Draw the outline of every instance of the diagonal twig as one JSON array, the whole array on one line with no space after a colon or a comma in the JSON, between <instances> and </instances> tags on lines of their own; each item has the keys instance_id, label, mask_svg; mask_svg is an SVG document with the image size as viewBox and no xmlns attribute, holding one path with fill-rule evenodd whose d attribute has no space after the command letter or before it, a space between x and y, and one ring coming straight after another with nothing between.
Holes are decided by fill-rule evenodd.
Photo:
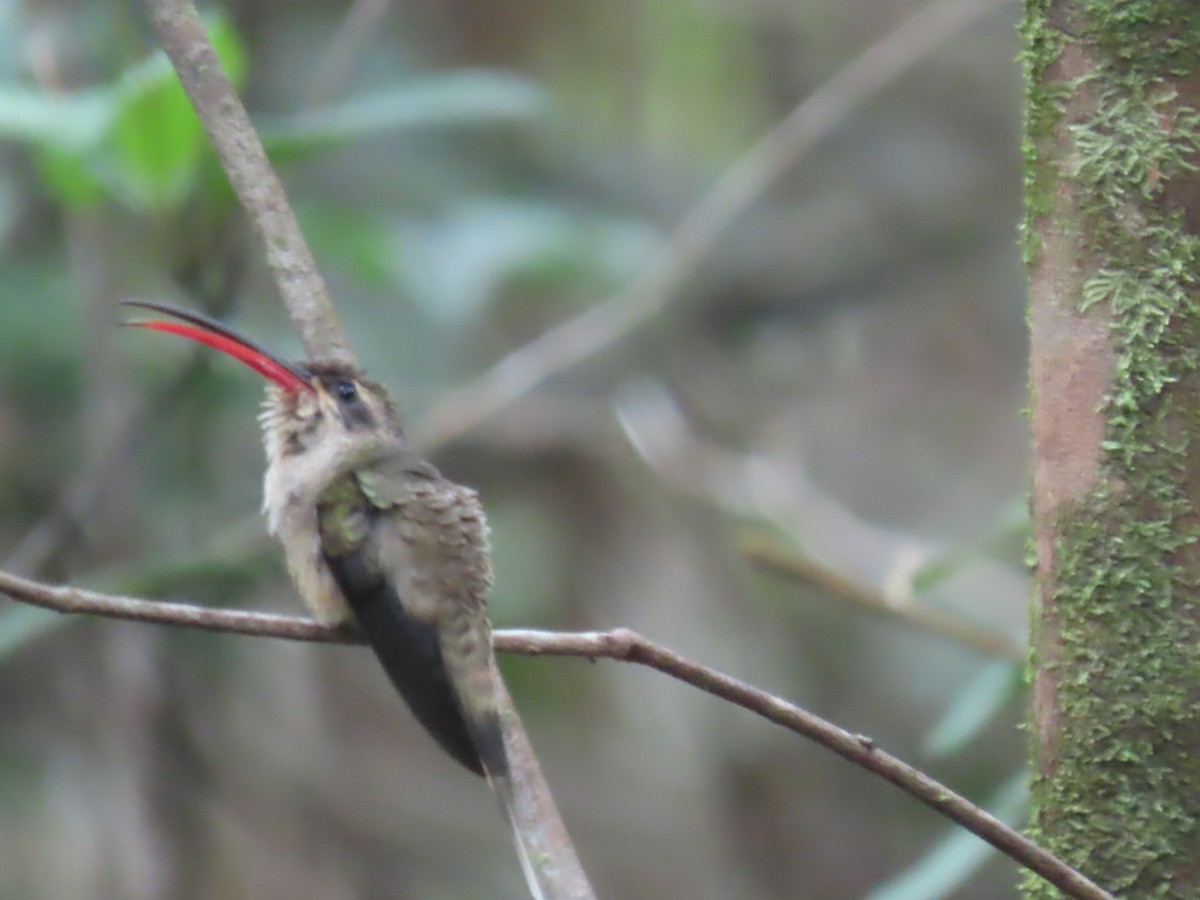
<instances>
[{"instance_id":1,"label":"diagonal twig","mask_svg":"<svg viewBox=\"0 0 1200 900\"><path fill-rule=\"evenodd\" d=\"M807 738L885 780L982 838L1019 864L1045 878L1069 896L1086 900L1113 900L1110 895L1074 869L1009 826L929 776L878 748L869 737L849 732L777 696L688 659L627 629L619 628L607 632L561 633L526 630L501 630L493 633L496 650L526 654L607 658L644 665L742 707ZM103 594L68 586L49 586L0 571L0 592L12 598L65 613L88 614L251 635L331 643L362 643L352 630L327 626L305 618L162 602Z\"/></svg>"},{"instance_id":2,"label":"diagonal twig","mask_svg":"<svg viewBox=\"0 0 1200 900\"><path fill-rule=\"evenodd\" d=\"M891 30L808 96L719 178L710 190L688 210L659 253L619 293L554 326L531 341L508 354L477 379L451 392L409 430L415 443L423 448L443 444L474 428L552 376L591 357L660 313L730 226L784 173L854 111L943 43L1006 0L935 0Z\"/></svg>"},{"instance_id":3,"label":"diagonal twig","mask_svg":"<svg viewBox=\"0 0 1200 900\"><path fill-rule=\"evenodd\" d=\"M1024 645L1008 633L988 627L959 612L913 602L910 578L904 578L904 590L874 587L869 580L853 578L812 550L798 548L813 543L813 528L801 528L794 517L779 514L776 497L785 496L828 533L833 519L845 522L841 543L867 547L874 558L901 558L920 544L911 539L890 536L872 545L867 538L868 530L847 514L833 498L823 496L794 460L787 465L787 487L762 455L724 448L695 434L681 410L665 388L655 382L643 380L619 393L613 408L625 438L651 471L670 487L740 519L748 519L793 536L789 548L761 532L743 538L738 549L747 563L794 581L814 585L835 598L867 611L893 617L993 656L1019 661L1024 658Z\"/></svg>"},{"instance_id":4,"label":"diagonal twig","mask_svg":"<svg viewBox=\"0 0 1200 900\"><path fill-rule=\"evenodd\" d=\"M243 106L225 74L192 0L144 0L151 22L192 103L239 200L264 245L267 264L310 358L336 359L352 363L354 357L327 290L278 179Z\"/></svg>"},{"instance_id":5,"label":"diagonal twig","mask_svg":"<svg viewBox=\"0 0 1200 900\"><path fill-rule=\"evenodd\" d=\"M835 597L863 610L895 618L935 634L941 635L988 655L1019 662L1025 658L1025 648L1004 633L979 624L959 614L893 597L886 592L859 582L797 550L785 548L770 538L756 535L743 539L739 548L742 557L757 567L803 584L810 584Z\"/></svg>"}]
</instances>

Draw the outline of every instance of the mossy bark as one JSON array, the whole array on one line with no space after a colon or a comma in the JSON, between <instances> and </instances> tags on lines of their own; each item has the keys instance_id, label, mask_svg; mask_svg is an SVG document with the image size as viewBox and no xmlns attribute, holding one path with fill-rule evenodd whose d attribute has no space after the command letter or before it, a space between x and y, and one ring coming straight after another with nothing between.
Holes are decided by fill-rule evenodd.
<instances>
[{"instance_id":1,"label":"mossy bark","mask_svg":"<svg viewBox=\"0 0 1200 900\"><path fill-rule=\"evenodd\" d=\"M1026 0L1023 28L1026 81L1026 216L1022 240L1029 267L1033 454L1032 514L1036 580L1032 643L1034 780L1033 837L1120 897L1200 897L1200 518L1196 513L1200 486L1200 222L1200 1L1188 0ZM1028 897L1058 896L1046 883L1031 878L1025 886Z\"/></svg>"}]
</instances>

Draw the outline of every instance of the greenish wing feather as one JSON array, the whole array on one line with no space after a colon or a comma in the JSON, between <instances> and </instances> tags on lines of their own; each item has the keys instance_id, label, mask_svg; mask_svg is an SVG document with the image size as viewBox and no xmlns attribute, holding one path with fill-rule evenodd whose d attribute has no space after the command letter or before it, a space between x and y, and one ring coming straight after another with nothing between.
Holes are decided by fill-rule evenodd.
<instances>
[{"instance_id":1,"label":"greenish wing feather","mask_svg":"<svg viewBox=\"0 0 1200 900\"><path fill-rule=\"evenodd\" d=\"M432 480L439 477L436 468L423 461L396 456L390 456L359 470L356 474L358 484L364 496L378 509L385 509L401 505L410 497L414 480Z\"/></svg>"},{"instance_id":2,"label":"greenish wing feather","mask_svg":"<svg viewBox=\"0 0 1200 900\"><path fill-rule=\"evenodd\" d=\"M322 549L327 555L342 556L356 551L366 538L369 525L366 513L368 502L356 481L350 477L337 479L323 491L318 500L318 520Z\"/></svg>"}]
</instances>

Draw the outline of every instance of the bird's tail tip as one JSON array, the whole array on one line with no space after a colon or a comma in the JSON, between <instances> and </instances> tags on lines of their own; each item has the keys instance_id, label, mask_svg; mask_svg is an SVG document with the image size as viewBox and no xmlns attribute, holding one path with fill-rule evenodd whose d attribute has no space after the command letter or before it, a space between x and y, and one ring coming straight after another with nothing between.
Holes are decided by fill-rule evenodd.
<instances>
[{"instance_id":1,"label":"bird's tail tip","mask_svg":"<svg viewBox=\"0 0 1200 900\"><path fill-rule=\"evenodd\" d=\"M543 883L544 874L535 862L535 855L539 853L530 836L518 815L514 787L506 766L502 772L487 771L488 780L498 800L503 814L510 827L511 838L517 853L530 895L535 900L552 900L552 894L547 893Z\"/></svg>"}]
</instances>

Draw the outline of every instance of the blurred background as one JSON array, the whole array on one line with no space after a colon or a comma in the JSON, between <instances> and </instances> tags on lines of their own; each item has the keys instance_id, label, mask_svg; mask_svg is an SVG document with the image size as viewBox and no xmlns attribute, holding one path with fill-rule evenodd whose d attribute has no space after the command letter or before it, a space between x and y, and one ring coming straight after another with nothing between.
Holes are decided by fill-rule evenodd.
<instances>
[{"instance_id":1,"label":"blurred background","mask_svg":"<svg viewBox=\"0 0 1200 900\"><path fill-rule=\"evenodd\" d=\"M208 7L208 23L288 188L361 361L401 399L413 431L448 477L480 488L493 523L498 585L491 603L495 625L570 630L629 626L687 655L795 701L912 762L1012 822L1022 821L1025 466L1023 276L1015 233L1021 207L1016 2L944 3L922 20L913 0L614 0L604 3L443 1L244 2ZM300 608L259 518L258 379L235 364L169 339L116 329L118 298L143 295L207 310L285 354L300 350L250 234L136 3L0 2L0 568L62 583L222 606L295 612ZM0 898L520 898L521 876L493 798L419 732L367 651L60 617L0 599ZM789 732L659 674L618 662L503 657L501 663L587 870L601 898L1013 897L1016 869L902 793ZM567 334L594 352L578 359L560 333L506 364L533 388L479 407L490 369L552 327L594 310ZM867 97L829 80L849 64L872 76L888 63L859 54L886 35L912 62ZM838 115L750 152L814 92ZM938 27L948 39L919 46Z\"/></svg>"}]
</instances>

